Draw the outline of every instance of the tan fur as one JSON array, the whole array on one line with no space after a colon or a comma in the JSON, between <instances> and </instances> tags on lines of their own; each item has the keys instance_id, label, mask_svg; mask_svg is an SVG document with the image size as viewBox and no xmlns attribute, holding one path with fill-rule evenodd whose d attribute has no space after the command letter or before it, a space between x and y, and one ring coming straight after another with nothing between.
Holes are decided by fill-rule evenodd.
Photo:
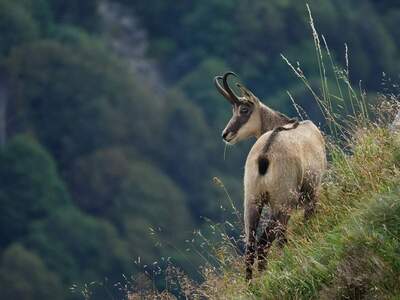
<instances>
[{"instance_id":1,"label":"tan fur","mask_svg":"<svg viewBox=\"0 0 400 300\"><path fill-rule=\"evenodd\" d=\"M318 188L320 184L322 174L326 167L325 152L325 146L323 138L317 127L310 121L302 121L296 129L280 132L275 139L271 146L268 156L270 162L267 173L261 177L258 173L258 159L272 131L263 134L256 142L250 151L246 160L244 180L245 198L245 208L257 199L260 194L267 192L269 196L268 203L273 212L283 209L287 209L297 205L298 194L303 182L307 182ZM290 123L287 127L291 127Z\"/></svg>"}]
</instances>

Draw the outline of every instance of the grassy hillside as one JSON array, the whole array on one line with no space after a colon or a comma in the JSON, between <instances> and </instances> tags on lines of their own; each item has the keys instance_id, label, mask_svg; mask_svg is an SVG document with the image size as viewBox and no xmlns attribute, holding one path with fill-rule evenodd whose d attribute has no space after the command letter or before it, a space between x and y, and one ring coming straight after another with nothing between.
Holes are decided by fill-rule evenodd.
<instances>
[{"instance_id":1,"label":"grassy hillside","mask_svg":"<svg viewBox=\"0 0 400 300\"><path fill-rule=\"evenodd\" d=\"M308 299L312 298L323 299L390 299L400 296L400 266L399 262L400 252L400 192L399 188L400 176L399 170L400 156L398 136L391 134L384 124L373 124L364 128L357 128L348 142L346 153L338 151L336 147L331 147L331 163L324 185L316 216L305 224L301 212L297 212L291 219L288 234L289 244L282 250L272 246L266 273L257 275L249 287L244 280L244 269L241 257L224 257L223 261L230 261L229 265L221 265L221 275L212 274L199 289L199 293L207 295L210 299ZM235 255L224 251L225 256Z\"/></svg>"}]
</instances>

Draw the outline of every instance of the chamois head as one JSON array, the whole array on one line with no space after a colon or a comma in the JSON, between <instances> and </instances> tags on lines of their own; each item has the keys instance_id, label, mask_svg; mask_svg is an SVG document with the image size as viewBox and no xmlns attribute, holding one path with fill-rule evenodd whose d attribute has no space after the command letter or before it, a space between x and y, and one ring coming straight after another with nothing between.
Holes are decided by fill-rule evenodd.
<instances>
[{"instance_id":1,"label":"chamois head","mask_svg":"<svg viewBox=\"0 0 400 300\"><path fill-rule=\"evenodd\" d=\"M232 72L227 72L222 76L217 76L214 78L214 82L218 91L230 102L233 108L233 115L222 133L222 137L224 141L230 144L234 144L247 138L258 135L261 127L261 116L259 112L261 103L257 97L245 87L238 83L236 84L242 94L239 98L229 86L228 79L229 75L238 76Z\"/></svg>"}]
</instances>

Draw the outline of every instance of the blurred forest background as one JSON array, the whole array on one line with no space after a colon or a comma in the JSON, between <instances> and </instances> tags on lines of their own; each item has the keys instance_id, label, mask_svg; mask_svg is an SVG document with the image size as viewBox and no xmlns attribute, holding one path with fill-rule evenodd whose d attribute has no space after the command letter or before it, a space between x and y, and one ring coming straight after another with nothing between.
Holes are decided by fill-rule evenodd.
<instances>
[{"instance_id":1,"label":"blurred forest background","mask_svg":"<svg viewBox=\"0 0 400 300\"><path fill-rule=\"evenodd\" d=\"M186 251L185 239L191 239L194 229L208 230L205 220L222 221L232 216L220 206L227 207L225 192L211 183L216 175L224 181L237 205L241 208L243 164L249 144L229 149L224 160L224 147L219 134L232 113L229 104L215 91L212 81L214 76L233 69L251 89L268 105L294 117L295 113L286 91L290 91L298 103L317 121L318 116L315 102L280 57L281 52L294 62L299 61L307 76L318 83L319 73L304 1L292 0L208 0L198 1L84 0L0 0L0 294L3 299L80 299L68 289L74 283L121 280L121 274L134 274L161 257L170 258L189 273L200 261L199 256ZM344 43L348 45L350 53L350 76L357 87L359 79L370 94L388 91L390 79L397 81L400 68L400 3L396 0L309 0L318 30L325 35L337 64L345 64ZM133 263L140 256L141 265ZM100 294L95 299L110 298Z\"/></svg>"}]
</instances>

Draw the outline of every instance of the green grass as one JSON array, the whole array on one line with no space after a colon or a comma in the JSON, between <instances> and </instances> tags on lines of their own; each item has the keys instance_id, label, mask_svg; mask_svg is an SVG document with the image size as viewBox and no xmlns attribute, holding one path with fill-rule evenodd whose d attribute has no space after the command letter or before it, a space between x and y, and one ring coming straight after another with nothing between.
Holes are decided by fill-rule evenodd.
<instances>
[{"instance_id":1,"label":"green grass","mask_svg":"<svg viewBox=\"0 0 400 300\"><path fill-rule=\"evenodd\" d=\"M331 227L320 237L307 233L311 241L307 242L293 238L291 245L285 250L282 258L271 261L269 270L263 274L252 290L255 296L262 298L299 298L303 299L318 298L332 299L337 298L355 298L368 297L385 298L397 292L400 270L396 262L399 258L400 245L399 240L400 208L399 191L395 190L387 194L365 195L362 202L354 208L350 214L344 217L342 221L335 224L331 223Z\"/></svg>"}]
</instances>

